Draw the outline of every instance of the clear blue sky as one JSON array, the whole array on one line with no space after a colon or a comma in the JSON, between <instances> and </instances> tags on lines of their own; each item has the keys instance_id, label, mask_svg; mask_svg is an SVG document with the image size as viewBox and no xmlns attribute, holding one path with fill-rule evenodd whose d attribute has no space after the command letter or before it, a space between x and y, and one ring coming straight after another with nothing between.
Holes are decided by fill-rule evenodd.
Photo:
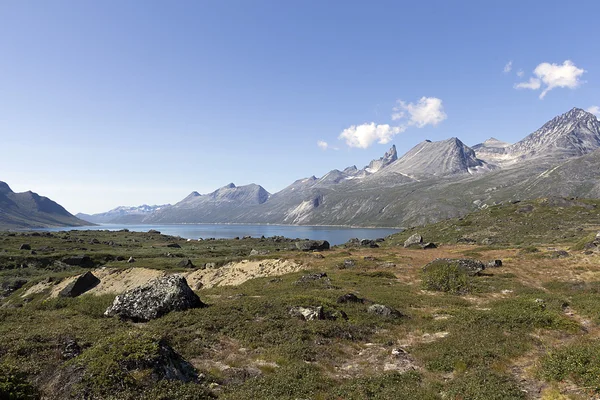
<instances>
[{"instance_id":1,"label":"clear blue sky","mask_svg":"<svg viewBox=\"0 0 600 400\"><path fill-rule=\"evenodd\" d=\"M471 146L492 136L513 143L570 108L600 106L600 1L280 1L132 1L42 1L0 0L0 179L19 191L31 189L60 203L72 212L102 212L119 205L177 202L194 189L204 194L232 182L238 185L257 183L274 193L296 179L355 164L360 168L395 144L401 154L424 139L439 140L455 136ZM382 126L374 141L365 138L374 131L350 128L371 123ZM351 132L364 139L360 147L349 147ZM327 150L317 146L318 141L327 142ZM531 89L514 87L523 82ZM349 136L339 136L350 127Z\"/></svg>"}]
</instances>

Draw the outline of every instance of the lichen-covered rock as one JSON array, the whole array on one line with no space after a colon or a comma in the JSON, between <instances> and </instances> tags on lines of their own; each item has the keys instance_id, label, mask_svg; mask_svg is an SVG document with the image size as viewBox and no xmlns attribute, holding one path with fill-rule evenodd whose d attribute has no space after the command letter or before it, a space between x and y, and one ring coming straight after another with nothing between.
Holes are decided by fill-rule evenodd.
<instances>
[{"instance_id":1,"label":"lichen-covered rock","mask_svg":"<svg viewBox=\"0 0 600 400\"><path fill-rule=\"evenodd\" d=\"M393 318L400 318L404 315L402 313L388 306L380 304L372 304L367 310L368 313L373 314L384 317Z\"/></svg>"},{"instance_id":2,"label":"lichen-covered rock","mask_svg":"<svg viewBox=\"0 0 600 400\"><path fill-rule=\"evenodd\" d=\"M414 234L408 238L404 243L404 247L407 248L408 248L415 245L419 245L423 242L423 238L421 235L417 234Z\"/></svg>"},{"instance_id":3,"label":"lichen-covered rock","mask_svg":"<svg viewBox=\"0 0 600 400\"><path fill-rule=\"evenodd\" d=\"M116 297L113 303L104 313L105 316L118 316L123 319L131 320L135 322L144 322L158 318L172 311L181 311L193 308L205 307L205 305L193 291L189 286L185 278L180 275L170 275L152 280L145 285L133 289L123 294Z\"/></svg>"},{"instance_id":4,"label":"lichen-covered rock","mask_svg":"<svg viewBox=\"0 0 600 400\"><path fill-rule=\"evenodd\" d=\"M307 321L316 320L322 320L326 319L323 310L323 306L311 307L305 307L297 306L293 307L289 310L289 314L294 317Z\"/></svg>"},{"instance_id":5,"label":"lichen-covered rock","mask_svg":"<svg viewBox=\"0 0 600 400\"><path fill-rule=\"evenodd\" d=\"M480 261L472 259L458 259L442 258L438 258L429 263L423 267L423 272L427 273L429 271L436 269L442 268L455 267L471 276L477 275L478 274L485 269L485 265Z\"/></svg>"},{"instance_id":6,"label":"lichen-covered rock","mask_svg":"<svg viewBox=\"0 0 600 400\"><path fill-rule=\"evenodd\" d=\"M335 310L325 311L322 306L316 306L308 307L296 306L289 309L289 314L294 317L307 321L316 320L335 320L339 318L348 320L348 317L344 311L337 311Z\"/></svg>"},{"instance_id":7,"label":"lichen-covered rock","mask_svg":"<svg viewBox=\"0 0 600 400\"><path fill-rule=\"evenodd\" d=\"M98 285L100 283L100 279L99 279L89 271L84 274L78 277L59 292L59 297L76 297L84 293Z\"/></svg>"}]
</instances>

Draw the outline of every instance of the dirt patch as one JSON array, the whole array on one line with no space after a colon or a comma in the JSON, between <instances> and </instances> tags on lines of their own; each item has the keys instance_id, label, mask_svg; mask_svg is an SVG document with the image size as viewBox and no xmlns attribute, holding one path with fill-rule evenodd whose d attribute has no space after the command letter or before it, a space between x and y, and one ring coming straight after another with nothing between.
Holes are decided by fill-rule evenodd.
<instances>
[{"instance_id":1,"label":"dirt patch","mask_svg":"<svg viewBox=\"0 0 600 400\"><path fill-rule=\"evenodd\" d=\"M217 286L235 285L239 285L248 280L261 277L276 276L299 271L305 268L302 265L290 260L274 259L269 260L253 261L245 260L238 262L233 262L217 269L212 269L198 270L188 274L184 274L191 288L199 287L198 283L201 283L203 288L209 288Z\"/></svg>"},{"instance_id":2,"label":"dirt patch","mask_svg":"<svg viewBox=\"0 0 600 400\"><path fill-rule=\"evenodd\" d=\"M194 289L201 287L205 288L228 285L238 285L248 280L259 277L276 276L299 271L305 267L290 260L273 259L269 260L232 262L218 269L198 270L181 274L187 279L189 285ZM97 295L110 294L118 294L143 285L153 279L166 275L165 271L139 267L135 267L127 269L109 268L104 267L91 271L95 276L100 279L100 283L86 293ZM64 279L57 284L46 282L41 282L28 289L21 297L26 297L30 295L43 292L48 290L50 298L57 297L61 290L78 277L74 276Z\"/></svg>"}]
</instances>

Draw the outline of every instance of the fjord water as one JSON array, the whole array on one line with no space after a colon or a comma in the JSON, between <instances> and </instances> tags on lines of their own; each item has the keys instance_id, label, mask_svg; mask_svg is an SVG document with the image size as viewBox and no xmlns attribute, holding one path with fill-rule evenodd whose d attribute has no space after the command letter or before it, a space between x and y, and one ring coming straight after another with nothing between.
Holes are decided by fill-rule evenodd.
<instances>
[{"instance_id":1,"label":"fjord water","mask_svg":"<svg viewBox=\"0 0 600 400\"><path fill-rule=\"evenodd\" d=\"M147 225L102 224L95 226L85 226L69 228L49 228L44 230L48 231L81 230L115 230L128 229L132 231L145 232L151 229L155 229L166 235L178 236L188 239L195 239L218 238L229 239L246 236L261 237L283 236L289 238L295 238L319 240L326 240L332 245L343 244L352 238L371 239L381 238L400 231L398 229L384 228L358 228L323 226L300 226L278 225L249 225L227 224L181 224Z\"/></svg>"}]
</instances>

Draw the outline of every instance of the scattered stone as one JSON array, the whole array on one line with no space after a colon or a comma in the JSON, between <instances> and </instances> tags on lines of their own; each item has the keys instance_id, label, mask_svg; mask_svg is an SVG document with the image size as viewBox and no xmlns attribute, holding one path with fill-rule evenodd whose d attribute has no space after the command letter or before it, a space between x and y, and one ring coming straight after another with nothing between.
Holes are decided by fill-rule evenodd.
<instances>
[{"instance_id":1,"label":"scattered stone","mask_svg":"<svg viewBox=\"0 0 600 400\"><path fill-rule=\"evenodd\" d=\"M377 243L385 242L385 238L376 238L375 241Z\"/></svg>"},{"instance_id":2,"label":"scattered stone","mask_svg":"<svg viewBox=\"0 0 600 400\"><path fill-rule=\"evenodd\" d=\"M474 244L478 242L474 239L467 237L462 237L458 239L457 238L457 243L472 244Z\"/></svg>"},{"instance_id":3,"label":"scattered stone","mask_svg":"<svg viewBox=\"0 0 600 400\"><path fill-rule=\"evenodd\" d=\"M217 266L216 263L212 262L209 262L204 264L204 268L214 269L218 267Z\"/></svg>"},{"instance_id":4,"label":"scattered stone","mask_svg":"<svg viewBox=\"0 0 600 400\"><path fill-rule=\"evenodd\" d=\"M339 297L336 302L342 304L347 303L364 303L364 299L360 298L355 295L351 293L349 293Z\"/></svg>"},{"instance_id":5,"label":"scattered stone","mask_svg":"<svg viewBox=\"0 0 600 400\"><path fill-rule=\"evenodd\" d=\"M404 247L407 248L408 248L415 245L419 245L423 242L423 238L421 235L417 234L414 234L408 238L404 243Z\"/></svg>"},{"instance_id":6,"label":"scattered stone","mask_svg":"<svg viewBox=\"0 0 600 400\"><path fill-rule=\"evenodd\" d=\"M324 240L306 240L304 241L300 241L295 243L296 249L303 251L312 251L316 250L320 251L325 250L329 250L330 246L329 242Z\"/></svg>"},{"instance_id":7,"label":"scattered stone","mask_svg":"<svg viewBox=\"0 0 600 400\"><path fill-rule=\"evenodd\" d=\"M484 245L491 245L495 243L495 240L492 238L488 238L490 237L482 239L481 244Z\"/></svg>"},{"instance_id":8,"label":"scattered stone","mask_svg":"<svg viewBox=\"0 0 600 400\"><path fill-rule=\"evenodd\" d=\"M37 252L34 250L32 250L31 253L33 255L37 255Z\"/></svg>"},{"instance_id":9,"label":"scattered stone","mask_svg":"<svg viewBox=\"0 0 600 400\"><path fill-rule=\"evenodd\" d=\"M183 260L182 260L177 264L178 268L188 268L192 269L196 267L195 266L190 259L185 259Z\"/></svg>"},{"instance_id":10,"label":"scattered stone","mask_svg":"<svg viewBox=\"0 0 600 400\"><path fill-rule=\"evenodd\" d=\"M366 261L376 261L377 259L375 257L371 256L365 256L362 258Z\"/></svg>"},{"instance_id":11,"label":"scattered stone","mask_svg":"<svg viewBox=\"0 0 600 400\"><path fill-rule=\"evenodd\" d=\"M367 239L363 239L361 240L360 241L360 245L361 247L378 248L379 246L376 242L375 240Z\"/></svg>"},{"instance_id":12,"label":"scattered stone","mask_svg":"<svg viewBox=\"0 0 600 400\"><path fill-rule=\"evenodd\" d=\"M318 252L311 252L313 253L309 253L311 257L312 256L314 258L320 259L324 259L325 257L324 255Z\"/></svg>"},{"instance_id":13,"label":"scattered stone","mask_svg":"<svg viewBox=\"0 0 600 400\"><path fill-rule=\"evenodd\" d=\"M354 260L350 259L345 259L343 262L344 267L348 268L353 267L357 264L356 263Z\"/></svg>"},{"instance_id":14,"label":"scattered stone","mask_svg":"<svg viewBox=\"0 0 600 400\"><path fill-rule=\"evenodd\" d=\"M377 267L386 268L392 268L396 267L396 264L392 262L381 262L377 264L379 266Z\"/></svg>"},{"instance_id":15,"label":"scattered stone","mask_svg":"<svg viewBox=\"0 0 600 400\"><path fill-rule=\"evenodd\" d=\"M65 338L61 344L61 349L60 351L62 360L69 360L76 357L80 355L82 351L81 348L74 338Z\"/></svg>"},{"instance_id":16,"label":"scattered stone","mask_svg":"<svg viewBox=\"0 0 600 400\"><path fill-rule=\"evenodd\" d=\"M69 297L71 298L76 297L84 293L98 285L100 281L92 272L88 271L70 283L63 289L59 293L59 297Z\"/></svg>"},{"instance_id":17,"label":"scattered stone","mask_svg":"<svg viewBox=\"0 0 600 400\"><path fill-rule=\"evenodd\" d=\"M192 308L204 307L205 305L189 286L185 278L178 274L157 278L152 280L145 285L130 290L116 297L112 305L105 311L104 315L110 317L115 316L136 322L144 322L158 318L172 311L183 311Z\"/></svg>"},{"instance_id":18,"label":"scattered stone","mask_svg":"<svg viewBox=\"0 0 600 400\"><path fill-rule=\"evenodd\" d=\"M115 260L118 261L124 261L125 259L124 257L119 255L120 256L116 256Z\"/></svg>"},{"instance_id":19,"label":"scattered stone","mask_svg":"<svg viewBox=\"0 0 600 400\"><path fill-rule=\"evenodd\" d=\"M567 251L563 250L557 250L549 253L549 257L554 259L558 258L562 258L569 257L570 255Z\"/></svg>"},{"instance_id":20,"label":"scattered stone","mask_svg":"<svg viewBox=\"0 0 600 400\"><path fill-rule=\"evenodd\" d=\"M545 300L538 298L533 301L541 308L544 309L546 308L546 304Z\"/></svg>"},{"instance_id":21,"label":"scattered stone","mask_svg":"<svg viewBox=\"0 0 600 400\"><path fill-rule=\"evenodd\" d=\"M68 265L73 266L78 266L84 268L91 268L95 265L94 264L90 257L85 255L81 255L77 256L73 256L67 257L62 259L62 262Z\"/></svg>"},{"instance_id":22,"label":"scattered stone","mask_svg":"<svg viewBox=\"0 0 600 400\"><path fill-rule=\"evenodd\" d=\"M259 254L259 252L257 250L253 249L252 249L249 255L251 256L255 256Z\"/></svg>"},{"instance_id":23,"label":"scattered stone","mask_svg":"<svg viewBox=\"0 0 600 400\"><path fill-rule=\"evenodd\" d=\"M153 229L151 229L146 233L153 234L161 234L161 232L157 230Z\"/></svg>"},{"instance_id":24,"label":"scattered stone","mask_svg":"<svg viewBox=\"0 0 600 400\"><path fill-rule=\"evenodd\" d=\"M437 258L423 267L423 272L427 272L433 269L441 267L451 267L455 266L466 273L471 276L477 275L485 269L485 265L480 261L472 259L459 259L441 258Z\"/></svg>"},{"instance_id":25,"label":"scattered stone","mask_svg":"<svg viewBox=\"0 0 600 400\"><path fill-rule=\"evenodd\" d=\"M433 249L437 248L437 245L431 242L426 243L420 245L424 249Z\"/></svg>"},{"instance_id":26,"label":"scattered stone","mask_svg":"<svg viewBox=\"0 0 600 400\"><path fill-rule=\"evenodd\" d=\"M134 257L131 256L127 261L127 263L133 263L137 261L135 260Z\"/></svg>"},{"instance_id":27,"label":"scattered stone","mask_svg":"<svg viewBox=\"0 0 600 400\"><path fill-rule=\"evenodd\" d=\"M520 206L516 211L518 213L529 213L533 211L535 206L531 205Z\"/></svg>"},{"instance_id":28,"label":"scattered stone","mask_svg":"<svg viewBox=\"0 0 600 400\"><path fill-rule=\"evenodd\" d=\"M497 260L493 260L489 261L486 265L486 268L497 268L502 266L503 265L502 260L496 259Z\"/></svg>"},{"instance_id":29,"label":"scattered stone","mask_svg":"<svg viewBox=\"0 0 600 400\"><path fill-rule=\"evenodd\" d=\"M181 246L177 243L169 243L171 244L167 244L166 247L173 248L181 248Z\"/></svg>"},{"instance_id":30,"label":"scattered stone","mask_svg":"<svg viewBox=\"0 0 600 400\"><path fill-rule=\"evenodd\" d=\"M90 240L89 243L90 244L94 245L96 244L100 244L100 241L98 239L94 238Z\"/></svg>"},{"instance_id":31,"label":"scattered stone","mask_svg":"<svg viewBox=\"0 0 600 400\"><path fill-rule=\"evenodd\" d=\"M324 320L325 318L322 306L314 307L303 307L297 306L293 307L289 310L289 314L294 317L307 321L316 320Z\"/></svg>"},{"instance_id":32,"label":"scattered stone","mask_svg":"<svg viewBox=\"0 0 600 400\"><path fill-rule=\"evenodd\" d=\"M289 313L293 317L298 318L305 321L320 320L335 320L339 318L346 319L348 318L345 312L341 311L325 312L322 306L310 307L306 307L297 306L290 308Z\"/></svg>"},{"instance_id":33,"label":"scattered stone","mask_svg":"<svg viewBox=\"0 0 600 400\"><path fill-rule=\"evenodd\" d=\"M6 281L1 283L0 286L0 298L9 296L10 294L24 286L28 281L24 279L17 279L13 281Z\"/></svg>"},{"instance_id":34,"label":"scattered stone","mask_svg":"<svg viewBox=\"0 0 600 400\"><path fill-rule=\"evenodd\" d=\"M314 282L319 281L321 281L328 284L331 283L330 279L328 278L326 273L314 273L312 274L304 275L295 282L295 284L305 284Z\"/></svg>"},{"instance_id":35,"label":"scattered stone","mask_svg":"<svg viewBox=\"0 0 600 400\"><path fill-rule=\"evenodd\" d=\"M367 310L368 313L373 314L384 317L393 318L399 318L403 317L403 314L399 312L399 311L385 305L379 304L372 304Z\"/></svg>"},{"instance_id":36,"label":"scattered stone","mask_svg":"<svg viewBox=\"0 0 600 400\"><path fill-rule=\"evenodd\" d=\"M31 250L31 248L30 244L22 244L19 249L20 250Z\"/></svg>"}]
</instances>

